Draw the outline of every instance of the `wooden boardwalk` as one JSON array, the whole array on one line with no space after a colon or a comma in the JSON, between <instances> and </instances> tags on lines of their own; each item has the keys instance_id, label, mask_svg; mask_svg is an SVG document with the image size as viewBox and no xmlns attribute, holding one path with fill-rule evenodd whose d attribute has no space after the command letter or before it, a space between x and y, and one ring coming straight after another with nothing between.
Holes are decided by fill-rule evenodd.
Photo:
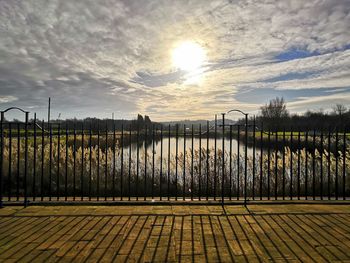
<instances>
[{"instance_id":1,"label":"wooden boardwalk","mask_svg":"<svg viewBox=\"0 0 350 263\"><path fill-rule=\"evenodd\" d=\"M0 210L0 262L7 262L112 262L271 262L290 262L350 262L350 205L318 205L250 205L247 210L244 206L226 206L224 211L221 206L67 206L56 206L6 207Z\"/></svg>"}]
</instances>

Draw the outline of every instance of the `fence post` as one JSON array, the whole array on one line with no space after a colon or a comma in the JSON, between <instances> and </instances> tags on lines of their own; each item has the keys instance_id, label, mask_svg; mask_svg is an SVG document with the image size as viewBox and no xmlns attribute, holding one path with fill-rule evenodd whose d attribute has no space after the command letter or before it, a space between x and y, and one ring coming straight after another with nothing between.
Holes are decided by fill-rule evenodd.
<instances>
[{"instance_id":1,"label":"fence post","mask_svg":"<svg viewBox=\"0 0 350 263\"><path fill-rule=\"evenodd\" d=\"M27 182L28 164L28 126L29 116L29 112L25 112L25 154L24 177L24 207L27 207Z\"/></svg>"},{"instance_id":2,"label":"fence post","mask_svg":"<svg viewBox=\"0 0 350 263\"><path fill-rule=\"evenodd\" d=\"M224 206L224 185L225 167L225 160L224 162L225 154L224 146L225 136L225 113L222 113L222 185L221 189L222 195L222 206Z\"/></svg>"}]
</instances>

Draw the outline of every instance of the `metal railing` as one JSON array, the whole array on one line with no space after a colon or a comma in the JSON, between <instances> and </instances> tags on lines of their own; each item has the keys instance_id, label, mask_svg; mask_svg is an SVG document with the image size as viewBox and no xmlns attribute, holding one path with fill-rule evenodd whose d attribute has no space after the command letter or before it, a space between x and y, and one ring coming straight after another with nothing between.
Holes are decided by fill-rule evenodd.
<instances>
[{"instance_id":1,"label":"metal railing","mask_svg":"<svg viewBox=\"0 0 350 263\"><path fill-rule=\"evenodd\" d=\"M0 183L0 200L1 204L53 202L94 201L107 201L111 202L130 201L140 202L145 201L205 201L229 202L307 200L347 200L350 195L350 182L348 174L350 170L349 137L348 133L330 130L326 132L313 130L304 132L292 128L276 131L264 130L261 123L258 128L254 121L252 125L244 124L226 125L224 113L221 125L216 119L212 130L209 123L189 126L181 125L146 125L140 124L135 128L123 125L120 129L106 127L108 122L98 121L98 128L92 129L91 123L84 123L79 127L75 123L72 128L67 124L39 122L35 119L29 122L27 111L24 123L5 122L3 111L1 120Z\"/></svg>"}]
</instances>

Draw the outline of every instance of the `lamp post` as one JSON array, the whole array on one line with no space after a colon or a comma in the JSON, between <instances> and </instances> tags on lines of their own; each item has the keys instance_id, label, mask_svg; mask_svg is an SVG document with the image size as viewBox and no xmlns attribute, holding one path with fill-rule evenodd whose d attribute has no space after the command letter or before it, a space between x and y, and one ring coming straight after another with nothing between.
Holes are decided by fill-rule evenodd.
<instances>
[{"instance_id":1,"label":"lamp post","mask_svg":"<svg viewBox=\"0 0 350 263\"><path fill-rule=\"evenodd\" d=\"M232 109L227 112L222 114L223 128L223 141L222 145L224 150L224 134L225 118L225 114L228 114L232 112L238 112L245 116L245 159L244 164L245 168L244 181L244 204L246 207L247 201L247 160L248 136L248 113L246 113L238 109ZM224 196L223 192L224 182L224 151L223 149L222 158L223 165L222 172L222 202L224 202L223 200ZM240 156L236 157L239 158L239 157Z\"/></svg>"},{"instance_id":2,"label":"lamp post","mask_svg":"<svg viewBox=\"0 0 350 263\"><path fill-rule=\"evenodd\" d=\"M27 184L28 162L28 132L29 116L29 112L17 107L11 107L1 111L0 112L0 146L0 179L0 208L4 207L3 206L3 185L4 187L3 181L4 177L3 173L4 157L4 129L5 117L5 113L12 110L17 110L25 114L25 123L24 121L25 133L24 135L25 137L24 162L24 180L23 184L24 188L24 205L26 208L27 204Z\"/></svg>"}]
</instances>

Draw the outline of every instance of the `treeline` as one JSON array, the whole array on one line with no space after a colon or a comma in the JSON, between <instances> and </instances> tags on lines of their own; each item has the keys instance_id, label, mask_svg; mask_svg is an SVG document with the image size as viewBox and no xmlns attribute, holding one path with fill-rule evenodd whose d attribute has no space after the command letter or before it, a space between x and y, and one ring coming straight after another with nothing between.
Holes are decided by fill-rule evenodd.
<instances>
[{"instance_id":1,"label":"treeline","mask_svg":"<svg viewBox=\"0 0 350 263\"><path fill-rule=\"evenodd\" d=\"M53 129L57 128L59 124L64 130L67 126L67 129L71 130L75 129L80 130L84 127L84 129L90 129L90 126L93 131L101 130L99 131L112 130L114 129L119 130L123 129L126 130L130 130L130 128L135 131L138 128L143 129L147 126L150 130L154 126L158 126L161 124L156 122L152 122L149 116L145 115L144 118L142 115L138 114L137 118L132 120L116 119L117 120L109 119L90 118L81 119L73 118L75 119L55 120L51 120L50 123ZM44 129L49 129L49 124L38 120L37 122L40 127L44 125ZM32 123L35 121L31 118L30 123ZM15 119L14 122L18 122Z\"/></svg>"},{"instance_id":2,"label":"treeline","mask_svg":"<svg viewBox=\"0 0 350 263\"><path fill-rule=\"evenodd\" d=\"M334 105L331 112L317 111L307 111L303 114L290 114L287 109L287 105L283 98L277 98L273 99L267 104L261 107L258 116L256 116L256 124L259 128L263 123L264 130L269 129L273 131L291 130L311 131L312 130L320 131L321 130L325 131L329 130L334 131L337 129L340 131L350 131L350 109L341 104ZM245 120L240 118L239 123L243 125ZM249 123L252 125L253 119L249 117Z\"/></svg>"}]
</instances>

